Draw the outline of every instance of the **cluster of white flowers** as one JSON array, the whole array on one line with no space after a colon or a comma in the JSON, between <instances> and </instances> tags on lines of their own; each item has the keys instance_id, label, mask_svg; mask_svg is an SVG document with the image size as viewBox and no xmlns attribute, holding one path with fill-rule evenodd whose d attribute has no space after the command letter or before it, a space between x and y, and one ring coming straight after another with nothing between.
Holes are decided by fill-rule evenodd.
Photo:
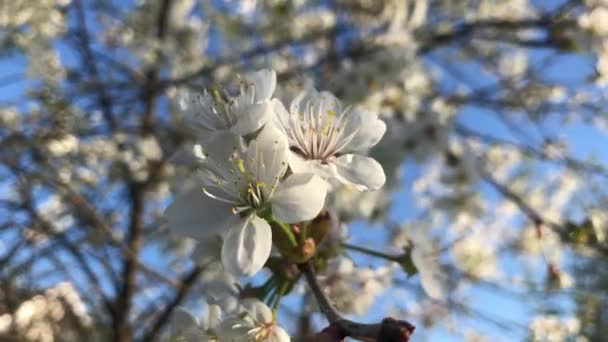
<instances>
[{"instance_id":1,"label":"cluster of white flowers","mask_svg":"<svg viewBox=\"0 0 608 342\"><path fill-rule=\"evenodd\" d=\"M57 336L62 341L76 341L76 330L78 326L87 327L92 324L92 320L88 313L84 304L75 288L69 282L62 282L31 298L21 303L13 315L6 313L0 316L0 340L4 338L13 339L17 336L29 341L53 342ZM71 325L64 321L75 321L74 329L67 328Z\"/></svg>"},{"instance_id":2,"label":"cluster of white flowers","mask_svg":"<svg viewBox=\"0 0 608 342\"><path fill-rule=\"evenodd\" d=\"M384 171L378 162L364 154L383 137L386 126L376 115L356 108L346 108L330 93L308 88L295 98L287 110L280 100L272 97L276 87L276 73L270 70L261 70L245 77L238 96L229 97L216 91L200 94L184 94L179 101L189 123L199 132L199 140L191 152L198 166L195 185L177 196L166 212L170 229L179 234L204 241L220 236L223 242L221 260L226 270L235 275L252 276L263 267L272 250L274 226L290 229L288 225L304 223L315 218L324 207L327 194L337 185L345 185L361 191L378 190L385 182Z\"/></svg>"},{"instance_id":3,"label":"cluster of white flowers","mask_svg":"<svg viewBox=\"0 0 608 342\"><path fill-rule=\"evenodd\" d=\"M588 11L584 12L578 19L578 24L582 29L591 33L591 48L597 55L596 69L598 74L598 83L604 85L608 82L608 8L605 3L590 1L588 4Z\"/></svg>"},{"instance_id":4,"label":"cluster of white flowers","mask_svg":"<svg viewBox=\"0 0 608 342\"><path fill-rule=\"evenodd\" d=\"M529 328L532 342L554 342L570 340L580 342L588 341L585 337L579 335L581 325L578 319L573 317L564 319L554 315L548 315L544 316L538 316L530 323Z\"/></svg>"},{"instance_id":5,"label":"cluster of white flowers","mask_svg":"<svg viewBox=\"0 0 608 342\"><path fill-rule=\"evenodd\" d=\"M235 309L227 311L216 304L208 304L204 320L201 322L187 310L180 308L174 312L171 324L170 341L199 342L215 341L222 342L245 342L254 341L285 342L290 341L290 337L284 329L277 324L276 319L270 308L257 299L245 299Z\"/></svg>"},{"instance_id":6,"label":"cluster of white flowers","mask_svg":"<svg viewBox=\"0 0 608 342\"><path fill-rule=\"evenodd\" d=\"M356 267L352 260L345 258L336 258L331 260L326 271L327 275L319 278L320 285L332 300L338 309L344 313L361 315L366 312L382 293L391 281L392 277L392 270L388 267L379 267L375 269Z\"/></svg>"}]
</instances>

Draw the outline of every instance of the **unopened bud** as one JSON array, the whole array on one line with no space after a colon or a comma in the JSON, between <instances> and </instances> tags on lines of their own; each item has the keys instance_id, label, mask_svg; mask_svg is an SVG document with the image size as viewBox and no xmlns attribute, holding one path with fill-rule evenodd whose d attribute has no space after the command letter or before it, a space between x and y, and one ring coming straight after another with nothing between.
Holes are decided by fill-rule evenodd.
<instances>
[{"instance_id":1,"label":"unopened bud","mask_svg":"<svg viewBox=\"0 0 608 342\"><path fill-rule=\"evenodd\" d=\"M301 229L299 225L295 224L291 226L293 232L296 236L301 234Z\"/></svg>"},{"instance_id":2,"label":"unopened bud","mask_svg":"<svg viewBox=\"0 0 608 342\"><path fill-rule=\"evenodd\" d=\"M331 230L332 224L330 215L328 211L324 210L309 224L308 229L308 235L313 238L316 245L319 245Z\"/></svg>"},{"instance_id":3,"label":"unopened bud","mask_svg":"<svg viewBox=\"0 0 608 342\"><path fill-rule=\"evenodd\" d=\"M306 238L304 242L300 248L302 257L306 259L307 260L311 258L315 255L316 251L316 244L314 240L314 239L310 238Z\"/></svg>"},{"instance_id":4,"label":"unopened bud","mask_svg":"<svg viewBox=\"0 0 608 342\"><path fill-rule=\"evenodd\" d=\"M274 244L278 249L282 255L288 255L294 248L289 238L282 230L278 224L274 222L271 222L272 235L272 239Z\"/></svg>"}]
</instances>

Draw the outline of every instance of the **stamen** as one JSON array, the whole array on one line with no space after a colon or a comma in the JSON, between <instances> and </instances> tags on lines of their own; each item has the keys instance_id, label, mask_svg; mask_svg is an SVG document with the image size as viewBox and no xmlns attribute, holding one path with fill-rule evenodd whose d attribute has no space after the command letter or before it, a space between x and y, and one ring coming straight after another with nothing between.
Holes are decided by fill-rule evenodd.
<instances>
[{"instance_id":1,"label":"stamen","mask_svg":"<svg viewBox=\"0 0 608 342\"><path fill-rule=\"evenodd\" d=\"M215 195L210 192L204 187L203 186L202 191L203 193L209 197L219 201L222 202L230 204L239 204L239 203L233 200L232 200Z\"/></svg>"}]
</instances>

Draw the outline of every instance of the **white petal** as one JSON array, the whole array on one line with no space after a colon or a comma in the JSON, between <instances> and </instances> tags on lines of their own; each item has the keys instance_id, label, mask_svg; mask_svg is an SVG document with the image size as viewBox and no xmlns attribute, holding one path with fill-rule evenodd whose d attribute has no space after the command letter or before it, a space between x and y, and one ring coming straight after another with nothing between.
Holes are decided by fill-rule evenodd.
<instances>
[{"instance_id":1,"label":"white petal","mask_svg":"<svg viewBox=\"0 0 608 342\"><path fill-rule=\"evenodd\" d=\"M273 107L274 115L274 120L275 124L278 128L283 130L287 129L290 125L290 121L289 114L286 109L284 105L280 100L275 98L276 99L272 99L271 103Z\"/></svg>"},{"instance_id":2,"label":"white petal","mask_svg":"<svg viewBox=\"0 0 608 342\"><path fill-rule=\"evenodd\" d=\"M280 178L284 175L288 167L287 163L289 150L288 149L288 143L285 135L272 124L268 123L262 130L256 138L250 144L247 154L246 163L248 171L253 173L257 179L265 183L265 186L270 187L277 183Z\"/></svg>"},{"instance_id":3,"label":"white petal","mask_svg":"<svg viewBox=\"0 0 608 342\"><path fill-rule=\"evenodd\" d=\"M190 312L183 308L179 307L173 312L170 327L172 336L180 336L185 335L189 333L194 332L198 329L199 323L198 319L191 314Z\"/></svg>"},{"instance_id":4,"label":"white petal","mask_svg":"<svg viewBox=\"0 0 608 342\"><path fill-rule=\"evenodd\" d=\"M273 215L285 223L296 223L310 220L316 217L324 206L327 189L327 184L320 176L310 174L293 174L290 176L278 186L271 200Z\"/></svg>"},{"instance_id":5,"label":"white petal","mask_svg":"<svg viewBox=\"0 0 608 342\"><path fill-rule=\"evenodd\" d=\"M411 255L412 257L412 261L418 270L420 277L421 284L426 294L430 297L436 300L442 300L444 297L444 293L443 278L436 260L431 256L425 254L417 248L415 246Z\"/></svg>"},{"instance_id":6,"label":"white petal","mask_svg":"<svg viewBox=\"0 0 608 342\"><path fill-rule=\"evenodd\" d=\"M269 337L269 341L272 342L291 342L290 337L285 330L281 327L277 325L275 325Z\"/></svg>"},{"instance_id":7,"label":"white petal","mask_svg":"<svg viewBox=\"0 0 608 342\"><path fill-rule=\"evenodd\" d=\"M272 112L272 107L270 103L266 102L261 103L247 104L236 107L232 110L235 110L236 121L234 125L231 129L234 133L243 136L253 133L262 127L271 116Z\"/></svg>"},{"instance_id":8,"label":"white petal","mask_svg":"<svg viewBox=\"0 0 608 342\"><path fill-rule=\"evenodd\" d=\"M187 146L180 148L169 158L169 162L173 164L186 166L191 167L197 166L207 158L203 154L201 144L188 144Z\"/></svg>"},{"instance_id":9,"label":"white petal","mask_svg":"<svg viewBox=\"0 0 608 342\"><path fill-rule=\"evenodd\" d=\"M384 135L387 127L383 120L380 120L376 114L364 111L356 108L348 117L348 122L345 128L345 137L356 131L356 133L353 138L349 143L347 147L347 151L359 151L366 150L376 145Z\"/></svg>"},{"instance_id":10,"label":"white petal","mask_svg":"<svg viewBox=\"0 0 608 342\"><path fill-rule=\"evenodd\" d=\"M332 112L333 114L338 115L342 114L343 109L340 100L336 98L333 94L327 91L324 91L319 94L315 108L315 111L317 111L323 115L327 115L328 112Z\"/></svg>"},{"instance_id":11,"label":"white petal","mask_svg":"<svg viewBox=\"0 0 608 342\"><path fill-rule=\"evenodd\" d=\"M424 290L428 296L436 300L442 300L444 297L444 293L443 284L441 278L437 273L432 272L428 272L422 271L420 274L421 284Z\"/></svg>"},{"instance_id":12,"label":"white petal","mask_svg":"<svg viewBox=\"0 0 608 342\"><path fill-rule=\"evenodd\" d=\"M207 131L223 130L228 128L225 122L220 119L211 109L213 106L213 100L208 93L199 94L195 93L183 92L178 95L178 101L179 107L186 120L195 128Z\"/></svg>"},{"instance_id":13,"label":"white petal","mask_svg":"<svg viewBox=\"0 0 608 342\"><path fill-rule=\"evenodd\" d=\"M199 189L191 189L178 195L165 211L165 215L168 220L169 229L175 233L184 236L199 239L205 239L224 230L228 227L234 224L238 216L232 213L231 205L214 200L208 197Z\"/></svg>"},{"instance_id":14,"label":"white petal","mask_svg":"<svg viewBox=\"0 0 608 342\"><path fill-rule=\"evenodd\" d=\"M336 169L334 165L330 164L324 164L319 160L314 160L306 159L302 157L297 153L289 150L289 165L293 173L312 173L324 178L327 179L334 177L336 173Z\"/></svg>"},{"instance_id":15,"label":"white petal","mask_svg":"<svg viewBox=\"0 0 608 342\"><path fill-rule=\"evenodd\" d=\"M210 133L208 137L201 141L201 149L205 159L201 164L204 169L206 168L215 170L221 175L225 175L229 181L230 179L230 170L234 169L234 165L230 158L234 155L243 153L245 146L244 140L236 134L230 131L221 131Z\"/></svg>"},{"instance_id":16,"label":"white petal","mask_svg":"<svg viewBox=\"0 0 608 342\"><path fill-rule=\"evenodd\" d=\"M315 88L308 88L303 91L294 98L290 106L290 113L294 114L304 112L310 105L310 110L312 110L315 115L321 115L324 117L330 112L339 115L343 111L341 102L332 94L330 92L324 91L320 93Z\"/></svg>"},{"instance_id":17,"label":"white petal","mask_svg":"<svg viewBox=\"0 0 608 342\"><path fill-rule=\"evenodd\" d=\"M220 325L217 330L219 341L242 342L248 342L248 333L253 327L252 323L244 320L238 317L231 317L224 320Z\"/></svg>"},{"instance_id":18,"label":"white petal","mask_svg":"<svg viewBox=\"0 0 608 342\"><path fill-rule=\"evenodd\" d=\"M269 100L272 96L275 90L276 86L276 74L274 70L268 69L264 69L257 71L250 74L245 77L247 80L253 83L255 94L255 102L264 101Z\"/></svg>"},{"instance_id":19,"label":"white petal","mask_svg":"<svg viewBox=\"0 0 608 342\"><path fill-rule=\"evenodd\" d=\"M248 218L243 219L240 225L232 228L228 233L224 240L222 248L222 261L226 269L230 272L236 275L241 275L250 276L258 272L264 265L270 254L272 243L272 235L270 225L264 220L254 215Z\"/></svg>"},{"instance_id":20,"label":"white petal","mask_svg":"<svg viewBox=\"0 0 608 342\"><path fill-rule=\"evenodd\" d=\"M242 301L243 306L247 312L253 319L257 324L269 323L273 321L273 317L272 312L268 307L268 306L261 301L257 299L253 298L249 298Z\"/></svg>"},{"instance_id":21,"label":"white petal","mask_svg":"<svg viewBox=\"0 0 608 342\"><path fill-rule=\"evenodd\" d=\"M205 330L210 329L214 329L214 328L219 326L221 322L222 314L222 310L220 306L218 305L212 304L208 304L207 307L207 311L205 319L204 326Z\"/></svg>"},{"instance_id":22,"label":"white petal","mask_svg":"<svg viewBox=\"0 0 608 342\"><path fill-rule=\"evenodd\" d=\"M312 88L307 88L298 94L292 101L290 105L289 112L292 114L301 113L305 110L309 103L311 104L317 101L319 94L316 89Z\"/></svg>"},{"instance_id":23,"label":"white petal","mask_svg":"<svg viewBox=\"0 0 608 342\"><path fill-rule=\"evenodd\" d=\"M372 158L365 156L351 154L347 154L337 158L333 163L337 168L337 179L346 184L352 186L358 190L363 191L369 191L378 189L384 185L386 178L382 166Z\"/></svg>"}]
</instances>

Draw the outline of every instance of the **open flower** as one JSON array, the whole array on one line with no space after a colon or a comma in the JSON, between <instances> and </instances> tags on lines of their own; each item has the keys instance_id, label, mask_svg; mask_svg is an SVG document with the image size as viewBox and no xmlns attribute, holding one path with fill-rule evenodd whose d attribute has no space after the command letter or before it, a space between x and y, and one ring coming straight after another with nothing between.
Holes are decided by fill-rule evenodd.
<instances>
[{"instance_id":1,"label":"open flower","mask_svg":"<svg viewBox=\"0 0 608 342\"><path fill-rule=\"evenodd\" d=\"M438 253L429 236L420 228L408 227L408 229L401 230L394 238L393 244L399 247L404 247L410 251L411 262L420 276L421 285L426 294L430 297L436 300L440 300L444 299L446 290L445 285L446 276L442 271L438 261ZM402 265L407 271L408 265Z\"/></svg>"},{"instance_id":2,"label":"open flower","mask_svg":"<svg viewBox=\"0 0 608 342\"><path fill-rule=\"evenodd\" d=\"M194 127L204 132L213 132L229 130L239 135L247 135L260 129L272 114L271 98L276 86L276 73L272 70L264 69L245 76L241 88L241 92L237 97L226 99L216 91L211 93L205 92L201 94L184 93L180 95L179 106L189 123Z\"/></svg>"},{"instance_id":3,"label":"open flower","mask_svg":"<svg viewBox=\"0 0 608 342\"><path fill-rule=\"evenodd\" d=\"M222 322L219 332L220 340L224 341L248 342L252 341L257 342L290 342L290 337L282 327L278 326L270 309L263 303L256 299L248 299L243 302L243 307L240 313L228 318Z\"/></svg>"},{"instance_id":4,"label":"open flower","mask_svg":"<svg viewBox=\"0 0 608 342\"><path fill-rule=\"evenodd\" d=\"M190 190L177 196L166 212L170 229L179 234L201 240L206 240L218 235L224 236L221 256L225 269L236 275L252 275L261 269L269 256L272 244L272 235L270 226L267 220L273 218L285 223L296 223L313 219L321 210L324 204L326 193L326 183L318 176L311 174L293 174L283 180L287 168L288 146L285 137L272 125L266 125L246 149L243 140L230 132L222 132L206 143L205 158L201 163L199 175L203 188Z\"/></svg>"},{"instance_id":5,"label":"open flower","mask_svg":"<svg viewBox=\"0 0 608 342\"><path fill-rule=\"evenodd\" d=\"M171 341L190 342L207 342L218 341L216 330L219 328L222 311L218 305L207 305L205 319L201 322L188 311L182 308L177 308L173 314L170 325L170 331Z\"/></svg>"},{"instance_id":6,"label":"open flower","mask_svg":"<svg viewBox=\"0 0 608 342\"><path fill-rule=\"evenodd\" d=\"M334 179L360 190L375 190L381 187L385 182L385 175L381 165L375 159L359 154L374 146L382 138L387 126L376 115L356 109L351 110L342 108L340 101L328 92L318 92L312 88L298 95L291 103L289 113L278 99L273 101L278 125L284 132L288 138L290 149L289 164L294 173L302 173L311 172L327 179Z\"/></svg>"}]
</instances>

